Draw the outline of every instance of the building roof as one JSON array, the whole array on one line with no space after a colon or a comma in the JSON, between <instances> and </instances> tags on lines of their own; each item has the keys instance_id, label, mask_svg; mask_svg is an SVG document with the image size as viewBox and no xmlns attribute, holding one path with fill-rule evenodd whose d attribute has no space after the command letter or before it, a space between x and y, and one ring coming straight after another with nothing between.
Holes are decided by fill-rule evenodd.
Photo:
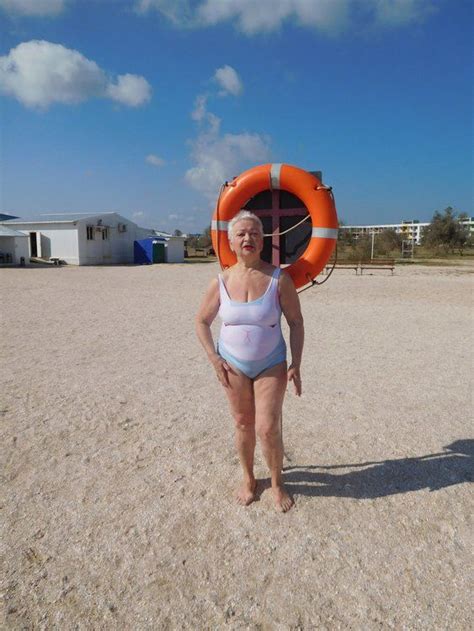
<instances>
[{"instance_id":1,"label":"building roof","mask_svg":"<svg viewBox=\"0 0 474 631\"><path fill-rule=\"evenodd\" d=\"M148 229L149 231L149 235L144 238L165 239L167 240L172 239L180 239L184 240L187 238L183 235L177 236L171 234L167 232L161 231L154 229Z\"/></svg>"},{"instance_id":2,"label":"building roof","mask_svg":"<svg viewBox=\"0 0 474 631\"><path fill-rule=\"evenodd\" d=\"M361 229L384 228L410 228L425 227L429 225L429 223L417 222L400 222L402 223L390 224L371 224L349 225L345 225L339 226L339 230L352 229Z\"/></svg>"},{"instance_id":3,"label":"building roof","mask_svg":"<svg viewBox=\"0 0 474 631\"><path fill-rule=\"evenodd\" d=\"M29 236L21 232L12 229L4 225L0 224L0 237L25 237Z\"/></svg>"},{"instance_id":4,"label":"building roof","mask_svg":"<svg viewBox=\"0 0 474 631\"><path fill-rule=\"evenodd\" d=\"M118 214L114 212L106 212L100 213L94 212L96 213L87 213L53 214L55 213L47 214L43 214L35 217L19 218L4 220L9 225L31 223L70 223L85 219L96 218Z\"/></svg>"}]
</instances>

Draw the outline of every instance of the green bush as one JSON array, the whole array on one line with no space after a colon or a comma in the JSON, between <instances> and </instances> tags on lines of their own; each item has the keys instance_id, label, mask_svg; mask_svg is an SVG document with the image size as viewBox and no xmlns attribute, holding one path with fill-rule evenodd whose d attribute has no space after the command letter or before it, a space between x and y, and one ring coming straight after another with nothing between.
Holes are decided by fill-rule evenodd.
<instances>
[{"instance_id":1,"label":"green bush","mask_svg":"<svg viewBox=\"0 0 474 631\"><path fill-rule=\"evenodd\" d=\"M457 216L452 207L448 207L442 212L436 211L429 226L427 226L423 232L422 239L422 245L426 248L432 251L435 256L451 254L455 252L462 256L466 247L472 247L472 237L470 234L468 226L460 223L459 219L464 218L464 214Z\"/></svg>"}]
</instances>

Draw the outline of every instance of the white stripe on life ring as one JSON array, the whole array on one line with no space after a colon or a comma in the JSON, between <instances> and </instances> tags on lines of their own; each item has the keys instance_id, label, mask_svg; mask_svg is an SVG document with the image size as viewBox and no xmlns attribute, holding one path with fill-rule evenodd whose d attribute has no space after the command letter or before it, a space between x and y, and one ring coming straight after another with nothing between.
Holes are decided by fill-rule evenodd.
<instances>
[{"instance_id":1,"label":"white stripe on life ring","mask_svg":"<svg viewBox=\"0 0 474 631\"><path fill-rule=\"evenodd\" d=\"M333 239L337 239L338 235L338 229L330 228L312 227L312 237L326 238Z\"/></svg>"},{"instance_id":2,"label":"white stripe on life ring","mask_svg":"<svg viewBox=\"0 0 474 631\"><path fill-rule=\"evenodd\" d=\"M273 163L271 166L270 176L271 180L271 188L274 189L279 189L280 187L280 175L282 164L283 163Z\"/></svg>"},{"instance_id":3,"label":"white stripe on life ring","mask_svg":"<svg viewBox=\"0 0 474 631\"><path fill-rule=\"evenodd\" d=\"M211 229L214 230L218 230L227 231L229 222L227 221L220 221L212 220L211 223Z\"/></svg>"}]
</instances>

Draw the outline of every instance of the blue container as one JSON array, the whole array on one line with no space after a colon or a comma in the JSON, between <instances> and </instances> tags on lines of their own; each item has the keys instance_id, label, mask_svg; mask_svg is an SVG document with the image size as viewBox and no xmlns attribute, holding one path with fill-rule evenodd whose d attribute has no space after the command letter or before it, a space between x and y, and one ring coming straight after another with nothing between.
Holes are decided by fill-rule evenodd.
<instances>
[{"instance_id":1,"label":"blue container","mask_svg":"<svg viewBox=\"0 0 474 631\"><path fill-rule=\"evenodd\" d=\"M134 264L152 264L153 260L153 239L143 239L134 241Z\"/></svg>"},{"instance_id":2,"label":"blue container","mask_svg":"<svg viewBox=\"0 0 474 631\"><path fill-rule=\"evenodd\" d=\"M134 264L140 264L165 263L165 243L159 241L155 238L149 238L145 239L134 241Z\"/></svg>"}]
</instances>

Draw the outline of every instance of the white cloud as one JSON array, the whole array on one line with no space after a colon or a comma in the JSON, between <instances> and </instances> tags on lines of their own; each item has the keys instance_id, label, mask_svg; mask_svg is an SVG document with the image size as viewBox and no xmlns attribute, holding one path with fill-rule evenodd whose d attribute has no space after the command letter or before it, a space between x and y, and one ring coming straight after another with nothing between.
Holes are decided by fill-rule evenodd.
<instances>
[{"instance_id":1,"label":"white cloud","mask_svg":"<svg viewBox=\"0 0 474 631\"><path fill-rule=\"evenodd\" d=\"M346 25L350 4L361 0L203 0L193 8L189 0L138 0L136 5L139 12L144 13L151 10L159 11L176 25L184 27L189 26L197 27L213 25L230 20L243 32L248 35L274 31L281 27L285 20L292 19L302 26L308 26L330 31L339 30Z\"/></svg>"},{"instance_id":2,"label":"white cloud","mask_svg":"<svg viewBox=\"0 0 474 631\"><path fill-rule=\"evenodd\" d=\"M215 71L214 77L221 87L220 95L225 96L229 94L237 96L243 92L243 84L238 74L235 69L228 65L225 65Z\"/></svg>"},{"instance_id":3,"label":"white cloud","mask_svg":"<svg viewBox=\"0 0 474 631\"><path fill-rule=\"evenodd\" d=\"M135 220L139 220L145 217L145 213L142 211L134 211L132 214L132 219Z\"/></svg>"},{"instance_id":4,"label":"white cloud","mask_svg":"<svg viewBox=\"0 0 474 631\"><path fill-rule=\"evenodd\" d=\"M158 156L153 154L149 154L145 159L147 163L148 163L156 167L160 167L166 165L165 160Z\"/></svg>"},{"instance_id":5,"label":"white cloud","mask_svg":"<svg viewBox=\"0 0 474 631\"><path fill-rule=\"evenodd\" d=\"M204 24L212 25L224 21L233 20L243 32L249 35L264 31L272 31L278 28L284 19L288 17L293 11L294 0L261 0L257 2L250 0L229 0L225 3L218 0L205 0L199 7L197 13L198 19Z\"/></svg>"},{"instance_id":6,"label":"white cloud","mask_svg":"<svg viewBox=\"0 0 474 631\"><path fill-rule=\"evenodd\" d=\"M0 7L10 14L14 14L28 16L55 16L61 13L65 6L65 0L0 0Z\"/></svg>"},{"instance_id":7,"label":"white cloud","mask_svg":"<svg viewBox=\"0 0 474 631\"><path fill-rule=\"evenodd\" d=\"M151 97L151 86L143 77L131 74L119 75L115 83L111 82L107 87L106 93L114 100L124 105L132 107L137 107L150 101Z\"/></svg>"},{"instance_id":8,"label":"white cloud","mask_svg":"<svg viewBox=\"0 0 474 631\"><path fill-rule=\"evenodd\" d=\"M168 215L168 219L174 221L172 220L177 220L178 218L178 214L172 213Z\"/></svg>"},{"instance_id":9,"label":"white cloud","mask_svg":"<svg viewBox=\"0 0 474 631\"><path fill-rule=\"evenodd\" d=\"M220 121L211 113L206 113L207 117L215 117L210 124L207 120L207 129L201 131L195 140L191 142L192 150L190 156L195 165L186 172L185 178L189 185L200 192L212 202L215 202L221 185L226 181L237 175L243 170L254 164L268 160L270 154L269 139L255 133L228 134L220 135ZM219 124L214 123L216 119Z\"/></svg>"},{"instance_id":10,"label":"white cloud","mask_svg":"<svg viewBox=\"0 0 474 631\"><path fill-rule=\"evenodd\" d=\"M202 193L213 203L216 199L221 185L226 181L237 175L246 168L267 160L270 152L268 140L257 134L241 133L243 134L226 134L220 137L212 138L201 134L193 143L192 158L196 165L187 171L185 177L187 182L195 189Z\"/></svg>"},{"instance_id":11,"label":"white cloud","mask_svg":"<svg viewBox=\"0 0 474 631\"><path fill-rule=\"evenodd\" d=\"M434 10L435 0L253 0L203 0L193 6L189 0L137 0L137 8L142 13L152 10L159 11L178 26L187 27L208 26L230 21L241 31L249 36L277 30L287 21L292 21L302 27L314 28L327 33L337 33L349 28L351 24L362 20L364 26L379 25L402 26L424 17Z\"/></svg>"},{"instance_id":12,"label":"white cloud","mask_svg":"<svg viewBox=\"0 0 474 631\"><path fill-rule=\"evenodd\" d=\"M115 81L110 80L104 71L93 61L88 59L77 51L46 41L33 40L21 44L10 50L8 55L0 57L0 91L12 96L28 107L46 108L54 103L75 104L94 97L109 98L125 105L134 107L149 101L151 93L151 87L143 77L127 74L118 76Z\"/></svg>"},{"instance_id":13,"label":"white cloud","mask_svg":"<svg viewBox=\"0 0 474 631\"><path fill-rule=\"evenodd\" d=\"M207 109L207 103L208 95L202 94L196 97L191 117L196 121L199 127L199 132L196 138L190 142L191 148L191 159L194 164L185 174L185 179L189 185L200 192L212 202L214 202L222 184L253 164L267 160L270 154L269 139L256 133L220 134L221 119ZM241 82L236 72L229 66L225 66L216 70L214 77L228 93L236 93L241 87Z\"/></svg>"},{"instance_id":14,"label":"white cloud","mask_svg":"<svg viewBox=\"0 0 474 631\"><path fill-rule=\"evenodd\" d=\"M376 21L381 24L397 26L417 21L423 18L435 10L433 3L427 0L372 0Z\"/></svg>"},{"instance_id":15,"label":"white cloud","mask_svg":"<svg viewBox=\"0 0 474 631\"><path fill-rule=\"evenodd\" d=\"M135 7L138 13L144 14L151 10L156 10L164 15L172 22L177 25L183 26L192 24L194 20L190 0L136 0Z\"/></svg>"},{"instance_id":16,"label":"white cloud","mask_svg":"<svg viewBox=\"0 0 474 631\"><path fill-rule=\"evenodd\" d=\"M87 59L77 51L70 50L60 45L42 41L30 41L19 45L10 51L7 56L0 57L0 88L5 92L15 97L25 105L32 107L37 106L46 107L55 101L70 104L79 102L93 96L100 96L106 81L105 74L96 63Z\"/></svg>"},{"instance_id":17,"label":"white cloud","mask_svg":"<svg viewBox=\"0 0 474 631\"><path fill-rule=\"evenodd\" d=\"M203 120L206 116L207 96L205 95L198 95L195 100L195 107L190 116L195 120L199 122Z\"/></svg>"},{"instance_id":18,"label":"white cloud","mask_svg":"<svg viewBox=\"0 0 474 631\"><path fill-rule=\"evenodd\" d=\"M207 111L207 95L197 95L195 102L195 107L190 116L199 123L203 123L206 122L209 126L209 133L218 133L220 125L221 120L217 116L211 112Z\"/></svg>"}]
</instances>

